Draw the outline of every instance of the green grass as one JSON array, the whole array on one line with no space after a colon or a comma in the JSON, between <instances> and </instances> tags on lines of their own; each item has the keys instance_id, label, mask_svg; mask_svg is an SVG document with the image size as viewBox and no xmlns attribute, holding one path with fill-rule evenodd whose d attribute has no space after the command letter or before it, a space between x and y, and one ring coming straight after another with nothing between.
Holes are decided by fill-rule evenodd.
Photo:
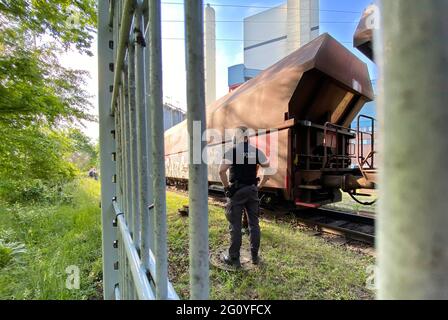
<instances>
[{"instance_id":1,"label":"green grass","mask_svg":"<svg viewBox=\"0 0 448 320\"><path fill-rule=\"evenodd\" d=\"M92 180L80 180L68 186L67 193L73 194L73 205L8 205L0 203L0 299L101 299L101 233L100 210L98 206L99 184ZM264 262L261 268L252 271L227 272L211 267L211 299L372 299L374 294L365 288L367 266L374 263L373 258L359 254L303 232L284 221L262 221L262 245L261 252ZM179 217L176 210L189 201L186 197L175 193L168 193L168 205L170 278L181 298L188 298L189 286L188 263L188 218ZM222 207L210 206L210 247L212 251L228 244L228 227ZM75 265L81 269L81 290L69 290L65 288L67 276L65 268Z\"/></svg>"},{"instance_id":2,"label":"green grass","mask_svg":"<svg viewBox=\"0 0 448 320\"><path fill-rule=\"evenodd\" d=\"M374 294L365 288L366 278L366 268L374 262L372 258L354 252L303 232L286 222L276 221L261 221L262 243L261 254L265 263L261 268L251 271L227 272L211 267L211 298L220 300L231 299L372 299ZM188 199L180 194L168 193L168 209L170 261L170 276L178 293L184 298L188 298L189 283L188 266L188 218L183 218L177 214L177 209L188 203ZM210 206L209 222L210 240L210 247L212 251L229 243L229 239L226 219L222 208Z\"/></svg>"},{"instance_id":3,"label":"green grass","mask_svg":"<svg viewBox=\"0 0 448 320\"><path fill-rule=\"evenodd\" d=\"M73 194L73 204L57 205L12 205L0 204L0 250L0 254L7 263L0 267L0 299L36 299L40 300L81 299L96 299L101 298L101 225L99 204L99 184L92 180L83 179L66 186L67 192ZM67 290L66 285L66 268L70 266L77 266L80 270L80 290ZM13 256L10 244L22 245L24 252L16 252Z\"/></svg>"}]
</instances>

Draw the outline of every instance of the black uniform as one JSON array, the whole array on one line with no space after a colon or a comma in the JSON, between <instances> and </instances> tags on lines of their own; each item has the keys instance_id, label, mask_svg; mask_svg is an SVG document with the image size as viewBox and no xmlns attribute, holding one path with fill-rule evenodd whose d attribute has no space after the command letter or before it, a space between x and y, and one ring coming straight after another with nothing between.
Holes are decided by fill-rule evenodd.
<instances>
[{"instance_id":1,"label":"black uniform","mask_svg":"<svg viewBox=\"0 0 448 320\"><path fill-rule=\"evenodd\" d=\"M226 216L230 224L231 244L229 250L229 255L231 259L239 259L242 240L241 227L243 209L246 209L249 222L251 253L253 257L258 255L260 245L259 208L259 203L257 183L257 165L262 165L268 162L263 152L248 143L241 143L226 152L224 156L224 161L231 165L230 170L230 182L234 189L234 193L232 197L228 199L226 210Z\"/></svg>"}]
</instances>

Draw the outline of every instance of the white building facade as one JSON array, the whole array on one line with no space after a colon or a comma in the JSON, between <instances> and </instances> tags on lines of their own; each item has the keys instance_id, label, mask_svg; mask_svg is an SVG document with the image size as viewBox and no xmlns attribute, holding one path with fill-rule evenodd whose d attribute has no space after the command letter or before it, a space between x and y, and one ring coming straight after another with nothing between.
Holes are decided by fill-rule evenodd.
<instances>
[{"instance_id":1,"label":"white building facade","mask_svg":"<svg viewBox=\"0 0 448 320\"><path fill-rule=\"evenodd\" d=\"M206 105L210 105L212 103L216 101L216 17L215 10L208 4L206 5L204 16L204 35L205 69L205 87Z\"/></svg>"},{"instance_id":2,"label":"white building facade","mask_svg":"<svg viewBox=\"0 0 448 320\"><path fill-rule=\"evenodd\" d=\"M244 65L233 66L229 68L229 90L234 89L261 71L266 69L302 46L319 36L320 32L319 27L320 22L319 17L319 0L289 0L281 5L246 18L244 20Z\"/></svg>"}]
</instances>

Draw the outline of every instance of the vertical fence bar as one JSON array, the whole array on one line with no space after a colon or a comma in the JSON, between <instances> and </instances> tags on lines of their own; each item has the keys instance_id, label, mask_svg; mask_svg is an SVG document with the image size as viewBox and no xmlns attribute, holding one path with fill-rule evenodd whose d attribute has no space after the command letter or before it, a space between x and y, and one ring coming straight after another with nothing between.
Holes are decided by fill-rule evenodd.
<instances>
[{"instance_id":1,"label":"vertical fence bar","mask_svg":"<svg viewBox=\"0 0 448 320\"><path fill-rule=\"evenodd\" d=\"M382 77L380 97L380 108L383 133L381 137L381 164L378 229L379 299L448 299L448 216L447 212L448 204L448 179L445 159L448 154L448 89L448 47L445 41L448 37L448 24L446 18L448 2L443 0L426 1L414 0L381 0L382 19L381 46L379 54Z\"/></svg>"},{"instance_id":2,"label":"vertical fence bar","mask_svg":"<svg viewBox=\"0 0 448 320\"><path fill-rule=\"evenodd\" d=\"M120 279L119 286L121 298L123 301L125 298L125 279L124 260L125 255L124 251L123 242L120 231L119 233L118 231L118 238L119 244L118 242L119 248L119 267Z\"/></svg>"},{"instance_id":3,"label":"vertical fence bar","mask_svg":"<svg viewBox=\"0 0 448 320\"><path fill-rule=\"evenodd\" d=\"M122 101L123 111L125 115L124 120L125 139L126 169L126 200L125 211L128 215L132 210L132 183L131 176L132 172L131 163L131 157L130 136L131 132L130 127L130 113L128 101L128 94L127 90L128 88L127 83L127 79L123 70L122 72L122 91L123 93L121 101Z\"/></svg>"},{"instance_id":4,"label":"vertical fence bar","mask_svg":"<svg viewBox=\"0 0 448 320\"><path fill-rule=\"evenodd\" d=\"M125 213L126 191L125 175L126 165L126 161L125 157L126 157L124 145L125 141L125 134L123 126L124 122L124 114L121 101L122 88L120 87L117 100L117 109L119 110L118 115L119 113L118 123L120 130L119 136L120 146L121 160L120 167L121 165L120 171L120 175L118 180L120 187L121 197L120 202L120 206Z\"/></svg>"},{"instance_id":5,"label":"vertical fence bar","mask_svg":"<svg viewBox=\"0 0 448 320\"><path fill-rule=\"evenodd\" d=\"M140 6L138 6L135 12L134 23L134 32L133 39L135 48L134 52L135 58L135 83L136 89L135 93L137 116L137 153L138 157L137 161L138 169L139 210L138 214L134 218L134 225L136 229L136 234L134 240L138 249L142 248L140 242L141 238L140 231L142 219L146 230L148 218L148 184L149 180L147 164L148 160L146 134L147 117L145 95L144 68L144 57L143 53L145 45L142 28L142 12ZM145 257L147 257L147 253L145 251Z\"/></svg>"},{"instance_id":6,"label":"vertical fence bar","mask_svg":"<svg viewBox=\"0 0 448 320\"><path fill-rule=\"evenodd\" d=\"M113 182L115 185L115 194L117 197L117 201L121 204L122 198L120 185L121 165L122 160L121 157L121 132L119 124L120 113L119 109L115 106L114 118L115 124L115 141L117 158L116 167L116 171L113 178Z\"/></svg>"},{"instance_id":7,"label":"vertical fence bar","mask_svg":"<svg viewBox=\"0 0 448 320\"><path fill-rule=\"evenodd\" d=\"M119 188L119 192L117 193L117 197L121 210L124 211L125 209L126 194L125 173L126 168L124 146L124 132L123 127L124 119L123 109L121 103L122 85L118 85L120 86L115 89L119 92L115 104L117 121L116 128L117 139L118 145L117 150L118 148L117 155L119 152L119 158L117 173L117 187ZM117 35L117 42L119 42L120 38L118 30L120 30L121 26L122 9L123 6L122 1L117 1L118 8L116 22L117 20L117 26L114 31ZM119 74L120 72L116 67L116 61L114 61L114 67L113 65L114 72ZM114 74L115 78L116 74Z\"/></svg>"},{"instance_id":8,"label":"vertical fence bar","mask_svg":"<svg viewBox=\"0 0 448 320\"><path fill-rule=\"evenodd\" d=\"M126 288L127 284L126 279L126 271L125 266L126 256L123 239L123 238L120 232L121 246L122 251L121 255L121 259L120 261L121 265L120 267L122 274L122 284L121 288L123 300L127 299L126 298Z\"/></svg>"},{"instance_id":9,"label":"vertical fence bar","mask_svg":"<svg viewBox=\"0 0 448 320\"><path fill-rule=\"evenodd\" d=\"M121 138L121 143L122 161L123 159L122 166L122 174L121 178L122 190L122 199L123 197L122 206L122 211L127 214L128 196L128 187L127 183L128 171L128 166L126 144L127 144L126 137L127 139L126 130L126 108L124 107L123 98L124 94L123 89L123 83L120 89L118 103L120 110L121 118L120 116Z\"/></svg>"},{"instance_id":10,"label":"vertical fence bar","mask_svg":"<svg viewBox=\"0 0 448 320\"><path fill-rule=\"evenodd\" d=\"M168 270L167 253L167 232L166 209L166 190L164 132L163 106L162 63L161 24L161 4L159 0L154 0L149 3L150 12L149 16L150 52L150 108L152 123L152 146L153 180L154 200L155 208L154 212L155 218L155 226L154 230L155 234L156 286L156 295L157 299L167 299Z\"/></svg>"},{"instance_id":11,"label":"vertical fence bar","mask_svg":"<svg viewBox=\"0 0 448 320\"><path fill-rule=\"evenodd\" d=\"M152 121L150 109L150 96L149 94L151 85L149 68L150 70L150 62L151 46L147 44L145 51L145 82L146 86L145 89L146 94L145 95L147 110L147 130L146 134L148 158L152 155ZM143 234L143 237L145 237L145 243L148 243L149 248L154 252L155 234L154 228L155 224L154 211L150 209L149 214L149 219L147 229L147 233ZM144 0L143 5L143 13L144 19L145 37L149 39L149 0ZM148 203L154 203L153 192L153 184L149 182L148 187ZM149 159L148 164L148 172L151 176L153 170L152 159ZM145 268L148 268L148 263L147 258L149 257L144 257Z\"/></svg>"},{"instance_id":12,"label":"vertical fence bar","mask_svg":"<svg viewBox=\"0 0 448 320\"><path fill-rule=\"evenodd\" d=\"M122 162L121 153L121 132L119 124L120 111L117 107L117 99L111 109L114 110L115 124L115 131L116 153L116 173L115 177L116 193L115 193L117 201L121 205L122 201L122 197L120 185L121 181L121 166ZM116 8L114 9L115 15L113 18L114 24L113 23L114 43L114 59L111 70L115 73L116 71L116 61L118 54L116 44L119 43L119 35L118 31L120 27L121 9L121 1L114 1L112 5ZM119 87L114 87L114 91L119 92Z\"/></svg>"},{"instance_id":13,"label":"vertical fence bar","mask_svg":"<svg viewBox=\"0 0 448 320\"><path fill-rule=\"evenodd\" d=\"M118 280L118 274L114 269L114 264L118 258L117 252L113 246L113 243L116 239L116 231L113 226L114 212L112 204L112 199L115 195L115 187L110 181L116 169L116 165L113 161L111 156L115 149L115 142L111 133L114 128L114 118L110 116L110 108L112 96L109 88L112 84L113 74L109 69L109 65L113 60L113 52L109 47L109 42L113 40L113 35L108 25L109 19L109 9L107 1L98 1L98 64L99 92L98 96L99 110L100 133L101 185L101 198L102 226L103 230L102 235L103 277L103 295L106 300L114 299L114 287Z\"/></svg>"},{"instance_id":14,"label":"vertical fence bar","mask_svg":"<svg viewBox=\"0 0 448 320\"><path fill-rule=\"evenodd\" d=\"M123 300L129 300L129 277L130 279L128 272L128 262L127 257L125 252L123 252L123 259L121 262L122 266L120 267L124 269L124 277L123 296Z\"/></svg>"},{"instance_id":15,"label":"vertical fence bar","mask_svg":"<svg viewBox=\"0 0 448 320\"><path fill-rule=\"evenodd\" d=\"M190 273L191 299L199 300L209 298L209 255L208 232L208 188L207 165L202 159L202 152L206 147L206 142L202 140L202 133L206 128L205 105L204 70L204 45L203 22L203 0L196 1L185 1L186 47L187 81L187 101L188 107L187 111L189 142L189 196L190 226Z\"/></svg>"},{"instance_id":16,"label":"vertical fence bar","mask_svg":"<svg viewBox=\"0 0 448 320\"><path fill-rule=\"evenodd\" d=\"M142 155L139 159L140 160L139 167L141 167L142 173L140 182L141 188L140 192L141 198L140 207L140 218L141 232L140 236L141 254L141 259L145 269L149 271L149 267L151 244L151 235L152 227L150 223L150 212L148 207L152 202L152 187L150 181L150 164L149 157L151 150L151 141L148 135L150 128L150 116L146 99L146 88L147 90L145 75L145 50L146 46L143 16L143 6L141 3L137 8L135 18L135 30L134 30L136 42L136 78L139 84L136 95L138 102L138 108L140 116L138 121L139 125L139 138L142 142L140 147L140 151Z\"/></svg>"},{"instance_id":17,"label":"vertical fence bar","mask_svg":"<svg viewBox=\"0 0 448 320\"><path fill-rule=\"evenodd\" d=\"M133 217L140 211L139 210L138 173L137 134L137 121L136 98L135 75L135 67L134 63L135 59L134 52L135 51L134 42L131 40L129 44L128 53L128 66L127 70L128 80L128 96L130 112L131 144L131 156L132 196L133 208L132 213L128 215L127 224L132 235L134 238L134 221Z\"/></svg>"},{"instance_id":18,"label":"vertical fence bar","mask_svg":"<svg viewBox=\"0 0 448 320\"><path fill-rule=\"evenodd\" d=\"M121 104L121 87L118 94L116 106L118 118L117 116L117 125L119 129L118 136L120 155L120 171L117 170L119 174L117 179L117 184L120 188L120 194L119 198L120 206L124 211L125 203L125 184L124 180L125 168L125 155L123 146L124 142L123 119L123 112Z\"/></svg>"}]
</instances>

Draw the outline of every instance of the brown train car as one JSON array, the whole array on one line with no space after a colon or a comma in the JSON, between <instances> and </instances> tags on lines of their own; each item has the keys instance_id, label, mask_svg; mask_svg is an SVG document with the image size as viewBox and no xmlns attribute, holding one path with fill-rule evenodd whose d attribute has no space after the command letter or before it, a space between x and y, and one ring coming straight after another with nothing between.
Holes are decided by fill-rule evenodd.
<instances>
[{"instance_id":1,"label":"brown train car","mask_svg":"<svg viewBox=\"0 0 448 320\"><path fill-rule=\"evenodd\" d=\"M317 207L324 204L340 201L341 197L340 189L349 191L373 186L354 165L356 161L353 142L357 134L349 127L365 103L373 99L373 90L366 65L347 49L328 34L324 34L291 54L240 87L207 107L207 129L213 129L224 136L225 130L243 126L260 131L251 137L251 142L266 153L274 170L264 192L303 207ZM166 171L168 182L176 182L188 180L188 137L186 120L178 125L168 130L165 135L166 158ZM224 138L218 141L209 137L207 151L209 162L209 186L220 186L218 168L223 152L232 146L232 140Z\"/></svg>"},{"instance_id":2,"label":"brown train car","mask_svg":"<svg viewBox=\"0 0 448 320\"><path fill-rule=\"evenodd\" d=\"M373 41L375 24L379 23L379 10L376 5L372 4L365 9L355 32L353 42L354 42L354 46L371 60L374 61Z\"/></svg>"}]
</instances>

